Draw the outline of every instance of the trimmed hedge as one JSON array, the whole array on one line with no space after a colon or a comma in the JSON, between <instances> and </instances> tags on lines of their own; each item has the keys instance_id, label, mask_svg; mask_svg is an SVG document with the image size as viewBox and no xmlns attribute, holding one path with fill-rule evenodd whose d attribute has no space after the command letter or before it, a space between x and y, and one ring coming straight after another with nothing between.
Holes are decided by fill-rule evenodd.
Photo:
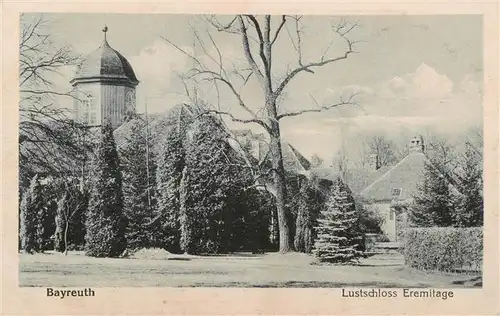
<instances>
[{"instance_id":1,"label":"trimmed hedge","mask_svg":"<svg viewBox=\"0 0 500 316\"><path fill-rule=\"evenodd\" d=\"M403 247L403 253L406 265L423 270L436 270L448 272L465 272L482 271L483 247L483 227L465 228L441 227L432 227L428 228L408 228L405 235L405 239Z\"/></svg>"}]
</instances>

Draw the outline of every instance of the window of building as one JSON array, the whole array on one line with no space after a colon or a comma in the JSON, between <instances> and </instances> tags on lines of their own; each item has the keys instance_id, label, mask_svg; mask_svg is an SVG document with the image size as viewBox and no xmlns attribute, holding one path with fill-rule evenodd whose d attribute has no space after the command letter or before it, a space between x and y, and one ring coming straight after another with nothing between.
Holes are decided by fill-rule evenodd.
<instances>
[{"instance_id":1,"label":"window of building","mask_svg":"<svg viewBox=\"0 0 500 316\"><path fill-rule=\"evenodd\" d=\"M85 98L82 102L82 121L87 124L91 124L92 125L97 123L97 112L96 105L91 94L87 94Z\"/></svg>"},{"instance_id":2,"label":"window of building","mask_svg":"<svg viewBox=\"0 0 500 316\"><path fill-rule=\"evenodd\" d=\"M397 197L401 196L402 190L401 188L392 188L390 191L390 195L393 197Z\"/></svg>"}]
</instances>

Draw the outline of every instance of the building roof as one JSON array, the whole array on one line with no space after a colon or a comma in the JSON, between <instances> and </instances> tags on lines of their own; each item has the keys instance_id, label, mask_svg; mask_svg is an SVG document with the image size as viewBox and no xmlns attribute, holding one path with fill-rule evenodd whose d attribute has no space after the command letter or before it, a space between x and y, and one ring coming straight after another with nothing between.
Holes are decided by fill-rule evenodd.
<instances>
[{"instance_id":1,"label":"building roof","mask_svg":"<svg viewBox=\"0 0 500 316\"><path fill-rule=\"evenodd\" d=\"M232 134L243 147L254 147L250 148L250 152L255 159L262 165L269 160L269 142L263 134L259 133L254 133L249 129L240 129L231 131ZM298 150L285 140L282 140L282 152L284 168L287 172L299 174L303 174L310 169L310 163ZM251 146L252 142L255 146ZM253 150L256 148L259 150Z\"/></svg>"},{"instance_id":2,"label":"building roof","mask_svg":"<svg viewBox=\"0 0 500 316\"><path fill-rule=\"evenodd\" d=\"M383 166L377 170L368 170L365 168L361 168L349 169L346 171L345 178L347 184L353 193L358 194L365 188L370 184L389 170L393 166ZM325 167L323 168L314 168L310 170L310 175L323 180L327 180L332 182L336 180L341 175L339 171L331 167Z\"/></svg>"},{"instance_id":3,"label":"building roof","mask_svg":"<svg viewBox=\"0 0 500 316\"><path fill-rule=\"evenodd\" d=\"M402 200L410 199L417 191L418 184L424 182L424 171L427 158L423 153L419 152L410 154L364 189L361 192L361 196L372 201L390 201L395 199Z\"/></svg>"},{"instance_id":4,"label":"building roof","mask_svg":"<svg viewBox=\"0 0 500 316\"><path fill-rule=\"evenodd\" d=\"M184 104L179 104L170 110L164 113L149 115L148 119L151 142L153 146L152 152L158 153L162 138L173 128L179 128L181 125L186 124L193 118L200 109ZM246 158L251 158L252 162L259 165L268 165L268 153L269 144L265 139L264 135L254 133L250 130L234 130L226 129L228 136L228 142L231 147L240 154L247 151ZM283 159L284 167L287 172L302 174L310 168L310 163L300 152L287 142L283 141L282 146ZM146 120L144 115L138 115L136 118L125 123L116 129L114 133L118 147L125 140L126 136L134 130L136 124L142 125L142 129L146 127ZM249 146L252 142L258 146L258 152Z\"/></svg>"},{"instance_id":5,"label":"building roof","mask_svg":"<svg viewBox=\"0 0 500 316\"><path fill-rule=\"evenodd\" d=\"M132 85L136 85L139 83L131 65L126 58L110 46L105 36L103 42L98 48L87 56L79 68L75 76L71 81L71 84L75 85L82 82L107 81L115 81L127 83Z\"/></svg>"}]
</instances>

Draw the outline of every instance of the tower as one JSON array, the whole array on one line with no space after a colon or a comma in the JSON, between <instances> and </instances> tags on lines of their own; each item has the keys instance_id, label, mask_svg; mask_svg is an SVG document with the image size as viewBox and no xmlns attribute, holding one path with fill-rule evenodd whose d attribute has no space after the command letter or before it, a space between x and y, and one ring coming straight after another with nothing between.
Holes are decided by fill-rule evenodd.
<instances>
[{"instance_id":1,"label":"tower","mask_svg":"<svg viewBox=\"0 0 500 316\"><path fill-rule=\"evenodd\" d=\"M72 80L70 82L77 92L74 104L74 111L75 119L81 122L91 125L100 125L106 118L110 121L113 128L120 126L124 121L126 115L135 112L136 102L136 87L139 82L136 77L131 65L125 57L111 47L107 40L107 34L108 28L104 27L103 32L104 36L102 44L93 52L88 55L85 59Z\"/></svg>"}]
</instances>

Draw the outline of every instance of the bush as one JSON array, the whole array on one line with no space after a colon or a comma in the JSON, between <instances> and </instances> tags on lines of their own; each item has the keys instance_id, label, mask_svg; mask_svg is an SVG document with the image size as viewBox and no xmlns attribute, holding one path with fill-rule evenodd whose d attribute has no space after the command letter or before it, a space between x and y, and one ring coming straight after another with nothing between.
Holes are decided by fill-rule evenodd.
<instances>
[{"instance_id":1,"label":"bush","mask_svg":"<svg viewBox=\"0 0 500 316\"><path fill-rule=\"evenodd\" d=\"M403 252L405 259L405 264L411 267L423 270L436 270L448 272L463 271L482 271L483 237L483 227L467 228L437 227L431 227L429 228L408 228L405 237L405 242L403 246Z\"/></svg>"}]
</instances>

